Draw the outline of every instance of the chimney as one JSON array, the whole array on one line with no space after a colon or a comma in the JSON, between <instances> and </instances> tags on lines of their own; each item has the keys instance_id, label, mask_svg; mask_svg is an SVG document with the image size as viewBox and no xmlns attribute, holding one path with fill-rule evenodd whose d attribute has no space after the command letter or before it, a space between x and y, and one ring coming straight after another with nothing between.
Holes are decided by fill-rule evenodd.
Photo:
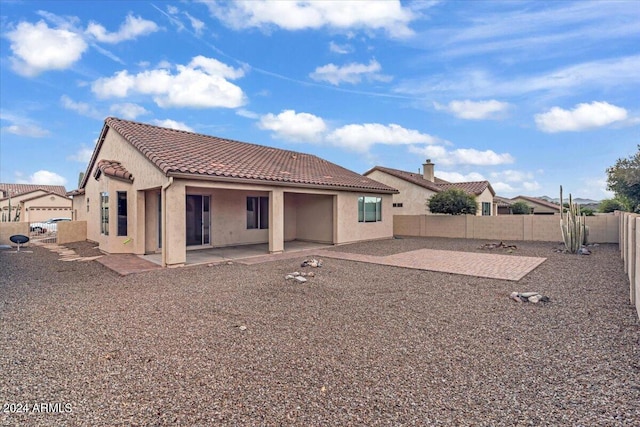
<instances>
[{"instance_id":1,"label":"chimney","mask_svg":"<svg viewBox=\"0 0 640 427\"><path fill-rule=\"evenodd\" d=\"M425 163L423 165L423 178L428 181L433 182L435 181L434 168L435 165L432 163L430 159L427 159Z\"/></svg>"}]
</instances>

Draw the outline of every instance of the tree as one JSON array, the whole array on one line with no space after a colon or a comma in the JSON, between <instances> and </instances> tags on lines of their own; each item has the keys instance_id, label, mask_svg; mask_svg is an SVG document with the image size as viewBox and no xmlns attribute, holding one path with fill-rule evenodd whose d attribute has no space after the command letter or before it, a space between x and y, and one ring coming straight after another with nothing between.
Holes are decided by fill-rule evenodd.
<instances>
[{"instance_id":1,"label":"tree","mask_svg":"<svg viewBox=\"0 0 640 427\"><path fill-rule=\"evenodd\" d=\"M640 211L640 145L638 145L638 150L636 154L628 158L617 160L614 166L609 167L606 171L608 176L607 179L608 189L612 191L616 194L616 198L629 201L631 210L636 211Z\"/></svg>"},{"instance_id":2,"label":"tree","mask_svg":"<svg viewBox=\"0 0 640 427\"><path fill-rule=\"evenodd\" d=\"M625 211L626 209L623 203L616 199L606 199L601 201L598 208L599 212L604 213L608 213L613 212L617 210L621 211Z\"/></svg>"},{"instance_id":3,"label":"tree","mask_svg":"<svg viewBox=\"0 0 640 427\"><path fill-rule=\"evenodd\" d=\"M580 213L583 215L588 216L593 216L595 215L595 211L592 209L587 207L583 207L580 209Z\"/></svg>"},{"instance_id":4,"label":"tree","mask_svg":"<svg viewBox=\"0 0 640 427\"><path fill-rule=\"evenodd\" d=\"M452 188L438 193L430 198L427 203L429 210L433 213L439 213L455 215L470 214L476 214L477 206L475 196L471 195L460 189Z\"/></svg>"},{"instance_id":5,"label":"tree","mask_svg":"<svg viewBox=\"0 0 640 427\"><path fill-rule=\"evenodd\" d=\"M531 213L531 209L529 205L526 202L522 201L517 201L511 205L511 210L512 214L517 215L524 215L529 214Z\"/></svg>"}]
</instances>

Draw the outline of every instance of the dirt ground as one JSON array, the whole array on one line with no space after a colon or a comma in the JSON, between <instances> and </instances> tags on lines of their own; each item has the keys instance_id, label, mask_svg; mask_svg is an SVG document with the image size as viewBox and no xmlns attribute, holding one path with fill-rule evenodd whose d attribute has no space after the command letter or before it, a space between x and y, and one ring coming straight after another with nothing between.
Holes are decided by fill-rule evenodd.
<instances>
[{"instance_id":1,"label":"dirt ground","mask_svg":"<svg viewBox=\"0 0 640 427\"><path fill-rule=\"evenodd\" d=\"M300 258L253 265L239 264L168 269L121 277L96 262L61 262L56 254L35 246L32 253L0 253L0 425L32 426L67 425L112 426L116 425L361 426L441 425L640 426L640 323L628 297L628 284L616 245L599 245L589 257L558 253L556 243L515 242L515 251L479 249L486 241L411 238L339 246L338 251L382 255L423 248L545 257L546 261L518 282L397 268L328 258L306 284L283 279L288 272L301 271ZM519 304L509 299L510 292L536 291L551 298L548 304ZM94 245L85 242L74 248L80 255L93 256Z\"/></svg>"}]
</instances>

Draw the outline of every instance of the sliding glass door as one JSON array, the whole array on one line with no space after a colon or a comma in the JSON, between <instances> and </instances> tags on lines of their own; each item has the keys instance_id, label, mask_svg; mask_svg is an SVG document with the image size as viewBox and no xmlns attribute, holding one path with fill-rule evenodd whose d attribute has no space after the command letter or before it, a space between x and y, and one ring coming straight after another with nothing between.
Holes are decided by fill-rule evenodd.
<instances>
[{"instance_id":1,"label":"sliding glass door","mask_svg":"<svg viewBox=\"0 0 640 427\"><path fill-rule=\"evenodd\" d=\"M210 244L210 197L199 195L186 195L186 242L187 246L206 245Z\"/></svg>"}]
</instances>

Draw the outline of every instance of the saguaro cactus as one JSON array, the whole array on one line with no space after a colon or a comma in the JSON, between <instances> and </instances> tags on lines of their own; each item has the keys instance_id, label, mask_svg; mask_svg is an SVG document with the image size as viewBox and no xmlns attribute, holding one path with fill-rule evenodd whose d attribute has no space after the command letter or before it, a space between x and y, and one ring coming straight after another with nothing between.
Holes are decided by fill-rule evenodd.
<instances>
[{"instance_id":1,"label":"saguaro cactus","mask_svg":"<svg viewBox=\"0 0 640 427\"><path fill-rule=\"evenodd\" d=\"M586 242L588 233L588 228L585 223L585 216L580 214L580 209L577 203L573 203L571 194L569 194L569 205L565 213L563 197L562 186L560 186L560 192L561 216L560 225L564 244L567 250L572 253L577 253Z\"/></svg>"}]
</instances>

